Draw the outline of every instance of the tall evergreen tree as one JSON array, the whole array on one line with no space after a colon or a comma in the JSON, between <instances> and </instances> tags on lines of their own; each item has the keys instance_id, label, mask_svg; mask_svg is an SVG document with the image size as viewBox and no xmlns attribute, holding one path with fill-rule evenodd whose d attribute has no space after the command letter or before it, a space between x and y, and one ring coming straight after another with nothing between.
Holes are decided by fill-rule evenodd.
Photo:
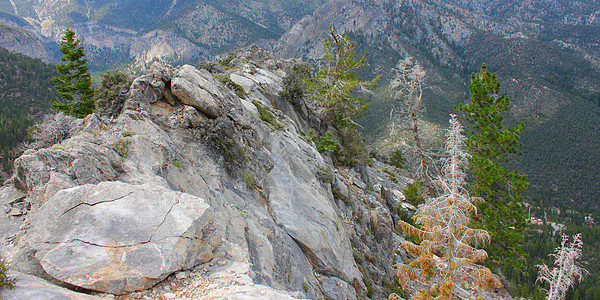
<instances>
[{"instance_id":1,"label":"tall evergreen tree","mask_svg":"<svg viewBox=\"0 0 600 300\"><path fill-rule=\"evenodd\" d=\"M81 45L81 41L75 38L75 32L67 28L61 42L61 46L60 50L64 55L61 59L62 63L57 64L56 67L60 75L51 79L59 84L55 87L57 90L57 94L61 96L68 103L62 103L54 102L52 105L57 111L80 118L82 118L93 112L95 107L93 97L94 93L91 87L91 77L88 72L87 59L85 59L84 47Z\"/></svg>"},{"instance_id":2,"label":"tall evergreen tree","mask_svg":"<svg viewBox=\"0 0 600 300\"><path fill-rule=\"evenodd\" d=\"M490 257L491 265L495 267L502 266L522 266L522 261L525 255L521 247L523 239L523 231L526 226L526 217L522 194L528 188L527 175L519 174L518 170L510 170L502 165L511 160L514 155L521 155L517 149L520 145L519 135L525 128L524 122L511 128L503 128L503 114L509 110L509 97L499 93L500 85L495 73L489 73L484 63L479 74L472 73L469 88L471 100L468 104L459 106L458 110L464 112L463 119L467 121L467 147L471 157L469 164L473 179L468 187L474 195L487 200L478 204L479 216L476 221L479 227L485 229L490 233L492 241L486 249Z\"/></svg>"}]
</instances>

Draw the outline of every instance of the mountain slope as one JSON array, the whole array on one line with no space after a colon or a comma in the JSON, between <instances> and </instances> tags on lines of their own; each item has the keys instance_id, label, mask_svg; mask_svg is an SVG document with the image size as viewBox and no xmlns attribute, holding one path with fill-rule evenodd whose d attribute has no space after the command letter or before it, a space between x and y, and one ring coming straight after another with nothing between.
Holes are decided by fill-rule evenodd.
<instances>
[{"instance_id":1,"label":"mountain slope","mask_svg":"<svg viewBox=\"0 0 600 300\"><path fill-rule=\"evenodd\" d=\"M407 0L403 1L331 1L300 21L286 33L275 47L276 53L283 57L302 57L312 60L322 58L322 42L334 19L337 32L349 32L352 39L357 40L367 54L370 70L363 75L385 74L377 97L371 99L371 106L363 122L367 136L386 132L381 116L387 116L393 104L385 90L386 78L390 76L390 67L405 56L414 56L427 70L425 98L428 119L444 125L453 106L469 98L467 86L470 73L478 71L482 63L486 63L489 70L497 73L502 85L501 90L511 97L511 108L507 122L525 120L528 126L522 137L525 155L512 163L522 171L530 174L531 184L530 194L536 202L563 206L575 204L580 208L598 206L596 196L600 191L600 176L597 171L600 141L597 137L600 120L600 82L594 79L600 76L597 36L593 35L600 30L593 20L577 21L585 16L584 12L600 10L600 4L587 0L580 10L560 1L539 1L544 7L510 5L498 6L505 2L485 1L443 1ZM515 18L501 19L511 8L510 12L523 12ZM553 192L544 194L545 200L540 195L541 190ZM526 12L540 12L534 16Z\"/></svg>"},{"instance_id":2,"label":"mountain slope","mask_svg":"<svg viewBox=\"0 0 600 300\"><path fill-rule=\"evenodd\" d=\"M86 46L92 70L103 70L118 65L133 63L137 65L143 65L157 59L167 60L173 62L189 62L207 59L215 55L240 47L255 43L268 47L276 41L291 25L326 0L286 1L281 0L273 1L261 0L251 1L229 0L214 1L200 0L175 1L171 0L150 1L128 0L102 0L80 2L63 0L43 1L16 1L14 6L0 1L0 9L27 24L21 28L32 27L45 39L52 41L59 41L64 28L70 27L76 31Z\"/></svg>"},{"instance_id":3,"label":"mountain slope","mask_svg":"<svg viewBox=\"0 0 600 300\"><path fill-rule=\"evenodd\" d=\"M22 143L27 133L27 128L33 124L33 119L49 111L51 103L58 100L51 77L57 76L55 66L46 64L40 60L23 55L13 53L0 47L0 150L2 169L0 169L0 181L7 179L12 167L12 163L19 152L17 146Z\"/></svg>"}]
</instances>

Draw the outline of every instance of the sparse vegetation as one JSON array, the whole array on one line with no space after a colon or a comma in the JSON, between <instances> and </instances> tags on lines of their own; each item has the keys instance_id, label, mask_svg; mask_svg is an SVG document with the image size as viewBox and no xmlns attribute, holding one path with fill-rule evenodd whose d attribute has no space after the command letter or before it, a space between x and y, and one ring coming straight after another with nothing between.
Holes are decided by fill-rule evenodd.
<instances>
[{"instance_id":1,"label":"sparse vegetation","mask_svg":"<svg viewBox=\"0 0 600 300\"><path fill-rule=\"evenodd\" d=\"M179 160L175 159L174 161L173 159L173 165L178 168L179 168L183 167L183 165Z\"/></svg>"},{"instance_id":2,"label":"sparse vegetation","mask_svg":"<svg viewBox=\"0 0 600 300\"><path fill-rule=\"evenodd\" d=\"M251 102L257 107L259 115L259 119L267 124L267 126L273 130L276 130L284 128L284 126L278 122L276 120L274 115L265 107L259 102L255 100Z\"/></svg>"},{"instance_id":3,"label":"sparse vegetation","mask_svg":"<svg viewBox=\"0 0 600 300\"><path fill-rule=\"evenodd\" d=\"M243 87L236 83L231 80L230 77L222 76L216 76L214 77L218 79L227 87L234 90L237 96L242 99L246 99L246 93L243 88Z\"/></svg>"},{"instance_id":4,"label":"sparse vegetation","mask_svg":"<svg viewBox=\"0 0 600 300\"><path fill-rule=\"evenodd\" d=\"M122 137L131 137L135 135L136 134L134 130L124 130L122 132L121 130L121 134L124 136Z\"/></svg>"},{"instance_id":5,"label":"sparse vegetation","mask_svg":"<svg viewBox=\"0 0 600 300\"><path fill-rule=\"evenodd\" d=\"M389 169L386 168L382 169L382 171L387 174L391 182L397 183L398 181L396 177L396 176L395 172Z\"/></svg>"},{"instance_id":6,"label":"sparse vegetation","mask_svg":"<svg viewBox=\"0 0 600 300\"><path fill-rule=\"evenodd\" d=\"M0 256L0 290L5 288L7 289L13 289L16 282L16 279L8 276L8 269L5 264L4 259L3 260Z\"/></svg>"},{"instance_id":7,"label":"sparse vegetation","mask_svg":"<svg viewBox=\"0 0 600 300\"><path fill-rule=\"evenodd\" d=\"M122 158L126 158L128 154L129 149L129 145L131 142L131 140L127 138L118 138L114 143L113 145L115 149L115 150Z\"/></svg>"},{"instance_id":8,"label":"sparse vegetation","mask_svg":"<svg viewBox=\"0 0 600 300\"><path fill-rule=\"evenodd\" d=\"M254 190L256 188L255 183L254 177L252 175L249 171L244 171L246 172L242 173L242 177L245 183L246 183L246 187L250 190Z\"/></svg>"}]
</instances>

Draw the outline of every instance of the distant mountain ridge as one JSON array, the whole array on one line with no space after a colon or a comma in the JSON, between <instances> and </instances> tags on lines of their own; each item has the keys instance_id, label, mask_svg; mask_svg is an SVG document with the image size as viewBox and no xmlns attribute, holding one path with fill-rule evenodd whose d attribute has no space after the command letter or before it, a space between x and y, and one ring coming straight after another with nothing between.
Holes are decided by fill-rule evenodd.
<instances>
[{"instance_id":1,"label":"distant mountain ridge","mask_svg":"<svg viewBox=\"0 0 600 300\"><path fill-rule=\"evenodd\" d=\"M13 20L9 25L37 32L43 41L59 41L64 28L70 27L76 31L86 45L86 49L89 55L92 69L101 70L125 63L133 62L139 65L145 64L157 59L166 59L171 62L187 62L207 59L215 55L255 43L269 49L290 26L326 0L294 1L268 1L264 0L250 1L228 0L215 1L197 0L168 0L148 1L118 0L108 1L104 0L77 2L62 0L40 1L18 1L0 0L0 13L10 16Z\"/></svg>"}]
</instances>

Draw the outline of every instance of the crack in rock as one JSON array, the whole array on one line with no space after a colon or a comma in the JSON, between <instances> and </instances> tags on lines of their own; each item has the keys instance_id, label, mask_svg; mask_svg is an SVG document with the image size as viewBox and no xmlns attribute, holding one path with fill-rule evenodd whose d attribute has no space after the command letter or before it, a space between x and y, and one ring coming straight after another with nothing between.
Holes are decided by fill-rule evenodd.
<instances>
[{"instance_id":1,"label":"crack in rock","mask_svg":"<svg viewBox=\"0 0 600 300\"><path fill-rule=\"evenodd\" d=\"M134 193L133 191L129 193L120 197L114 199L101 201L95 203L91 203L83 202L79 203L73 207L68 209L59 216L59 218L63 216L69 212L77 208L82 205L93 206L104 203L108 203L117 201L122 199L133 194Z\"/></svg>"}]
</instances>

